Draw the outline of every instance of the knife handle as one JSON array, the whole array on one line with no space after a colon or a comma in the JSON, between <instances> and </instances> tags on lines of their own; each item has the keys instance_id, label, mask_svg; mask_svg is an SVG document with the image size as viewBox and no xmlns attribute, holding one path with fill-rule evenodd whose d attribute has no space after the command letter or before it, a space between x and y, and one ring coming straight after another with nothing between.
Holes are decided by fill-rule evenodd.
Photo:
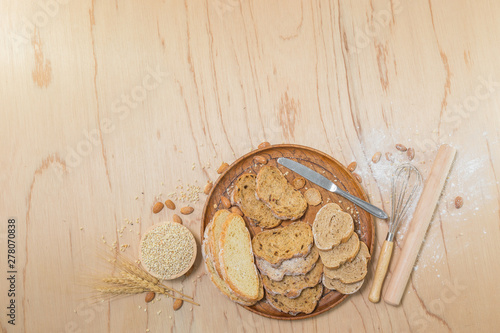
<instances>
[{"instance_id":1,"label":"knife handle","mask_svg":"<svg viewBox=\"0 0 500 333\"><path fill-rule=\"evenodd\" d=\"M379 302L382 288L387 272L392 255L394 244L392 241L385 240L382 247L377 264L377 265L373 282L369 296L369 300L373 303Z\"/></svg>"},{"instance_id":2,"label":"knife handle","mask_svg":"<svg viewBox=\"0 0 500 333\"><path fill-rule=\"evenodd\" d=\"M339 195L352 202L364 210L378 218L382 219L386 219L389 217L388 216L384 211L377 207L352 195L349 193L337 188L337 190L333 192Z\"/></svg>"}]
</instances>

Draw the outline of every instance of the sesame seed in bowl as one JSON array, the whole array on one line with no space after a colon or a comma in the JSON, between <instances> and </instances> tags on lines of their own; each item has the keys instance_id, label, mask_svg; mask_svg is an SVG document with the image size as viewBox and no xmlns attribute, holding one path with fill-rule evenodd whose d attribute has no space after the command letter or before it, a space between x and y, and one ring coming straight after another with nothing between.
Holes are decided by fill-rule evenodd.
<instances>
[{"instance_id":1,"label":"sesame seed in bowl","mask_svg":"<svg viewBox=\"0 0 500 333\"><path fill-rule=\"evenodd\" d=\"M160 279L169 280L177 278L185 274L191 267L195 261L197 249L196 242L193 235L188 228L178 223L172 222L164 222L151 226L141 239L139 256L142 266L152 275Z\"/></svg>"}]
</instances>

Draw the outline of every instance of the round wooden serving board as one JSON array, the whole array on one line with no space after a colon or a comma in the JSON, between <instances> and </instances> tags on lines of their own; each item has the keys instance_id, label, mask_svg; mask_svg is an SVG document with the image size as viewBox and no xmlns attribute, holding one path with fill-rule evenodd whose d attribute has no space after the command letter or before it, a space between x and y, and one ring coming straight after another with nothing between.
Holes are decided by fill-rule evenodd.
<instances>
[{"instance_id":1,"label":"round wooden serving board","mask_svg":"<svg viewBox=\"0 0 500 333\"><path fill-rule=\"evenodd\" d=\"M224 208L221 203L221 195L229 198L234 183L241 174L248 173L257 174L262 166L253 160L255 156L260 155L268 159L268 165L277 166L285 176L290 183L298 175L277 163L277 158L284 157L291 159L303 164L330 179L340 188L368 202L367 196L357 180L353 176L341 163L324 153L308 147L289 144L281 144L255 150L243 156L234 162L217 180L205 204L202 217L201 230L201 236L217 210ZM306 189L312 187L319 190L322 196L323 202L316 206L309 206L305 214L300 220L312 224L318 210L325 204L331 202L339 204L343 210L352 215L355 226L355 230L368 247L373 253L374 226L372 216L345 199L322 188L306 180L306 185L300 190L303 194ZM295 316L280 312L267 303L264 299L251 307L245 306L248 310L263 316L276 319L293 320L313 317L331 309L343 301L347 296L325 288L316 310L310 314L299 314ZM245 216L246 222L252 237L263 230L254 226ZM280 225L285 226L291 223L291 221L285 221Z\"/></svg>"}]
</instances>

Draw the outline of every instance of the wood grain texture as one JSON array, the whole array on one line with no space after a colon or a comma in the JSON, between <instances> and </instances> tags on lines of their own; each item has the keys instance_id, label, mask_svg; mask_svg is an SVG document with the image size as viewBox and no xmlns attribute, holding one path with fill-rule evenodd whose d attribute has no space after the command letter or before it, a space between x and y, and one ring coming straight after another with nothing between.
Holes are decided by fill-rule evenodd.
<instances>
[{"instance_id":1,"label":"wood grain texture","mask_svg":"<svg viewBox=\"0 0 500 333\"><path fill-rule=\"evenodd\" d=\"M258 149L246 154L234 162L217 180L212 191L206 201L202 215L200 235L203 235L206 227L210 222L217 211L225 208L221 201L223 197L229 198L234 188L234 184L241 175L248 174L257 175L263 165L255 162L255 156L264 156L267 161L266 165L271 165L277 167L287 179L290 185L297 174L277 163L277 159L281 157L292 159L310 168L331 180L341 189L366 201L366 194L352 174L340 162L317 150L298 145L280 144ZM314 188L318 190L322 198L322 204L315 206L309 205L305 213L299 220L312 224L318 211L327 203L335 203L352 216L356 232L363 243L373 252L375 230L372 216L345 199L318 186L307 180L305 187L301 190L302 194L307 189ZM288 320L296 320L314 317L331 309L341 303L347 296L325 288L316 308L311 314L300 314L293 316L276 310L267 302L263 300L250 307L244 307L253 312L269 318ZM258 227L248 218L244 217L246 223L252 237L263 231ZM292 221L282 221L281 226L288 226Z\"/></svg>"},{"instance_id":2,"label":"wood grain texture","mask_svg":"<svg viewBox=\"0 0 500 333\"><path fill-rule=\"evenodd\" d=\"M500 39L500 2L494 0L362 1L199 1L72 1L42 0L35 2L4 0L0 17L0 63L2 67L0 120L0 272L6 274L7 218L16 217L16 326L8 325L6 315L0 316L0 332L123 332L127 331L232 332L329 331L333 326L340 332L493 332L500 325L497 308L500 241L500 116L500 65L498 58ZM174 313L169 298L145 306L143 295L97 303L90 302L84 276L102 269L96 259L103 238L110 244L131 245L124 253L136 254L142 233L152 224L170 219L174 211L151 214L151 207L161 192L162 197L217 178L216 168L224 161L230 163L257 147L263 141L300 144L323 151L346 165L354 160L371 202L389 211L388 161L370 162L375 152L391 152L397 160L404 157L393 148L397 142L416 149L414 162L426 178L439 145L447 142L459 151L399 308L367 301L374 266L361 290L328 313L296 322L271 320L250 312L219 296L197 259L193 274L170 283L201 302L200 308L186 305ZM205 197L202 193L193 213L182 219L199 241L200 220ZM386 222L376 220L375 260L388 230ZM4 310L9 300L6 283L1 284L0 305ZM457 211L452 201L458 194L464 198L464 206ZM397 261L404 236L396 240L393 262ZM177 208L189 204L176 199Z\"/></svg>"}]
</instances>

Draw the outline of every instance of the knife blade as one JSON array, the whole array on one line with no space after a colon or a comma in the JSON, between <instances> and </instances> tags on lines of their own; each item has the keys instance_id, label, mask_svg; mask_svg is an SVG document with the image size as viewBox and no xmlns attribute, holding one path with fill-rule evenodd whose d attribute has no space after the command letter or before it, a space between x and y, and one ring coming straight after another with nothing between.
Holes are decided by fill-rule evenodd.
<instances>
[{"instance_id":1,"label":"knife blade","mask_svg":"<svg viewBox=\"0 0 500 333\"><path fill-rule=\"evenodd\" d=\"M388 215L384 211L377 207L351 194L340 189L331 181L327 178L302 164L286 158L282 157L277 159L277 162L323 188L331 192L339 195L352 202L369 213L381 219L387 219Z\"/></svg>"}]
</instances>

